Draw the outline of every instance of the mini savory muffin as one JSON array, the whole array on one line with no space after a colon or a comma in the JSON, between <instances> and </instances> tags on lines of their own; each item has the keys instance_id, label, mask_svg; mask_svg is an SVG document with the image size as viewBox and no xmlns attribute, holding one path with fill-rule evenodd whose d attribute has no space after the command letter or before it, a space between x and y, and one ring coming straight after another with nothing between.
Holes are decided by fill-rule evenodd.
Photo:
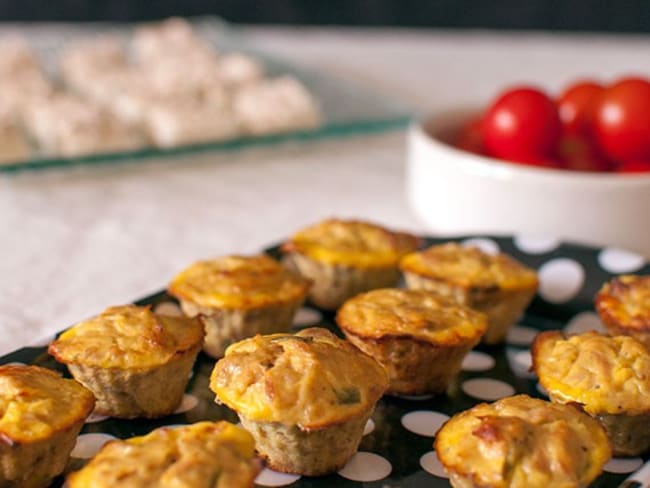
<instances>
[{"instance_id":1,"label":"mini savory muffin","mask_svg":"<svg viewBox=\"0 0 650 488\"><path fill-rule=\"evenodd\" d=\"M36 366L6 365L0 367L0 487L41 488L49 486L51 480L63 471L85 420L92 411L95 403L92 393L75 381L62 378L53 371Z\"/></svg>"},{"instance_id":2,"label":"mini savory muffin","mask_svg":"<svg viewBox=\"0 0 650 488\"><path fill-rule=\"evenodd\" d=\"M417 249L420 239L407 233L395 232L368 222L351 220L329 219L299 231L287 242L282 246L285 265L313 281L309 296L310 301L320 308L332 310L337 308L346 300L360 293L374 289L396 286L399 279L398 262L402 256Z\"/></svg>"},{"instance_id":3,"label":"mini savory muffin","mask_svg":"<svg viewBox=\"0 0 650 488\"><path fill-rule=\"evenodd\" d=\"M431 246L425 250L407 255L400 261L400 268L404 274L407 287L414 289L425 289L453 299L459 303L486 313L488 317L488 329L482 340L488 344L495 344L503 341L509 328L519 317L531 301L537 289L538 283L536 272L504 254L490 255L474 247L464 247L454 243Z\"/></svg>"},{"instance_id":4,"label":"mini savory muffin","mask_svg":"<svg viewBox=\"0 0 650 488\"><path fill-rule=\"evenodd\" d=\"M388 386L387 374L381 365L349 343L320 328L309 328L294 334L277 334L254 337L229 346L224 358L217 362L211 377L210 388L216 393L217 401L236 411L243 425L255 438L257 450L271 468L279 471L314 476L323 475L341 469L357 450L365 425L377 402Z\"/></svg>"},{"instance_id":5,"label":"mini savory muffin","mask_svg":"<svg viewBox=\"0 0 650 488\"><path fill-rule=\"evenodd\" d=\"M204 327L200 320L183 317L173 317L154 314L148 307L129 305L108 308L102 314L74 326L49 345L49 352L57 361L66 364L73 377L93 392L97 400L96 413L120 418L159 417L173 413L181 402L191 369L203 343Z\"/></svg>"},{"instance_id":6,"label":"mini savory muffin","mask_svg":"<svg viewBox=\"0 0 650 488\"><path fill-rule=\"evenodd\" d=\"M596 296L595 301L596 308L608 331L613 335L630 335L641 341L650 349L650 276L623 275L615 278L604 284Z\"/></svg>"},{"instance_id":7,"label":"mini savory muffin","mask_svg":"<svg viewBox=\"0 0 650 488\"><path fill-rule=\"evenodd\" d=\"M389 392L393 394L443 393L459 372L464 357L480 340L487 327L487 317L481 313L424 290L378 289L359 295L347 301L338 311L336 321L350 342L377 360L387 369L390 380Z\"/></svg>"},{"instance_id":8,"label":"mini savory muffin","mask_svg":"<svg viewBox=\"0 0 650 488\"><path fill-rule=\"evenodd\" d=\"M538 488L555 487L572 488L587 487L600 473L611 455L611 449L606 435L599 423L573 406L555 404L525 395L504 398L491 404L482 403L451 418L436 435L435 447L438 457L449 475L452 486L459 488Z\"/></svg>"},{"instance_id":9,"label":"mini savory muffin","mask_svg":"<svg viewBox=\"0 0 650 488\"><path fill-rule=\"evenodd\" d=\"M250 256L227 256L212 260L200 261L190 266L175 277L169 287L169 293L178 299L185 314L192 317L202 315L206 326L205 352L215 358L221 357L229 344L254 335L290 331L294 315L303 302L310 286L310 282L295 273L284 268L276 261L265 255Z\"/></svg>"},{"instance_id":10,"label":"mini savory muffin","mask_svg":"<svg viewBox=\"0 0 650 488\"><path fill-rule=\"evenodd\" d=\"M71 474L66 480L68 488L112 488L118 486L124 488L172 487L185 488L252 488L261 467L259 460L254 458L254 444L251 435L243 429L227 422L201 422L181 427L165 427L157 429L144 436L110 442L104 445L95 457L81 470Z\"/></svg>"},{"instance_id":11,"label":"mini savory muffin","mask_svg":"<svg viewBox=\"0 0 650 488\"><path fill-rule=\"evenodd\" d=\"M618 336L612 337L592 332L566 337L560 331L549 331L538 334L533 345L533 368L553 402L579 404L586 412L599 420L607 431L616 455L638 455L650 449L650 355L642 343L629 336Z\"/></svg>"}]
</instances>

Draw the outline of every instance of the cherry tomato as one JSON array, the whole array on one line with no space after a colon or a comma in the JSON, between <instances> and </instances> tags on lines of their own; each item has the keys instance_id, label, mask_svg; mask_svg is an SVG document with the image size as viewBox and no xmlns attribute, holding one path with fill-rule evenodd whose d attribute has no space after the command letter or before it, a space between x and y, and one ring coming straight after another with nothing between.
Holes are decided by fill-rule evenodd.
<instances>
[{"instance_id":1,"label":"cherry tomato","mask_svg":"<svg viewBox=\"0 0 650 488\"><path fill-rule=\"evenodd\" d=\"M604 87L596 82L589 80L585 80L573 84L566 89L558 99L557 104L560 118L563 125L564 133L573 135L590 136L593 121L600 95L604 92Z\"/></svg>"},{"instance_id":2,"label":"cherry tomato","mask_svg":"<svg viewBox=\"0 0 650 488\"><path fill-rule=\"evenodd\" d=\"M650 82L639 78L625 78L605 89L600 99L596 112L594 127L597 140L605 154L610 158L619 162L636 160L645 161L650 160Z\"/></svg>"},{"instance_id":3,"label":"cherry tomato","mask_svg":"<svg viewBox=\"0 0 650 488\"><path fill-rule=\"evenodd\" d=\"M503 93L488 110L483 121L483 141L486 149L489 154L498 158L519 160L529 158L533 156L548 156L552 154L560 137L561 129L561 124L556 107L552 100L540 90L529 87L519 87Z\"/></svg>"},{"instance_id":4,"label":"cherry tomato","mask_svg":"<svg viewBox=\"0 0 650 488\"><path fill-rule=\"evenodd\" d=\"M617 172L626 173L641 173L650 172L650 161L628 161L620 164L617 168Z\"/></svg>"},{"instance_id":5,"label":"cherry tomato","mask_svg":"<svg viewBox=\"0 0 650 488\"><path fill-rule=\"evenodd\" d=\"M593 142L587 138L578 136L563 136L558 147L558 153L563 163L563 167L570 170L600 172L611 171L613 167L612 163L603 156Z\"/></svg>"},{"instance_id":6,"label":"cherry tomato","mask_svg":"<svg viewBox=\"0 0 650 488\"><path fill-rule=\"evenodd\" d=\"M478 154L483 154L484 152L482 133L482 117L478 117L473 119L462 128L455 144L459 148L463 150Z\"/></svg>"}]
</instances>

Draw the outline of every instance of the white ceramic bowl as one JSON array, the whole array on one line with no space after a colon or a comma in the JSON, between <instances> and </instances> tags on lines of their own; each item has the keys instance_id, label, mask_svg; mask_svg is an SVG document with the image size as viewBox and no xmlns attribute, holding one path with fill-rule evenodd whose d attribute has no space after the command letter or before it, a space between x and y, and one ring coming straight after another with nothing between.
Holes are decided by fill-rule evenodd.
<instances>
[{"instance_id":1,"label":"white ceramic bowl","mask_svg":"<svg viewBox=\"0 0 650 488\"><path fill-rule=\"evenodd\" d=\"M578 172L538 168L509 163L459 150L447 143L476 110L448 110L440 113L421 123L412 123L408 135L407 194L412 208L433 233L444 235L488 233L523 235L531 237L553 237L574 242L627 249L650 257L650 175L636 173L632 175Z\"/></svg>"}]
</instances>

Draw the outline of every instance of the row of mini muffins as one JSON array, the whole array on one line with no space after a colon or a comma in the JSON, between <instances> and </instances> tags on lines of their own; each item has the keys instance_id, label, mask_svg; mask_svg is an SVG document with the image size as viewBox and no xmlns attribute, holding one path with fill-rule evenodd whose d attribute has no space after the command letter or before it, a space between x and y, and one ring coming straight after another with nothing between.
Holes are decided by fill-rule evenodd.
<instances>
[{"instance_id":1,"label":"row of mini muffins","mask_svg":"<svg viewBox=\"0 0 650 488\"><path fill-rule=\"evenodd\" d=\"M224 421L214 422L207 421L176 428L161 428L141 437L112 441L104 445L96 456L82 469L69 475L66 480L67 488L95 488L119 486L127 488L141 488L149 486L171 486L201 488L252 488L262 465L254 455L254 441L250 434L243 429ZM20 488L45 488L65 470L78 435L95 403L94 395L75 380L62 378L56 372L36 366L16 365L0 366L0 478L0 486Z\"/></svg>"},{"instance_id":2,"label":"row of mini muffins","mask_svg":"<svg viewBox=\"0 0 650 488\"><path fill-rule=\"evenodd\" d=\"M85 467L69 476L67 482L70 488L110 486L117 482L124 486L140 487L167 481L178 486L217 488L251 487L261 464L253 459L255 449L269 466L280 471L315 476L326 474L342 468L357 450L366 423L388 386L387 374L381 365L346 341L321 328L310 328L295 334L258 335L230 346L225 357L215 365L210 384L218 402L223 402L237 412L245 430L223 423L200 423L178 429L164 428L143 437L108 443ZM0 432L4 442L0 443L0 485L42 488L63 471L80 429L93 408L108 396L129 397L128 406L143 400L152 404L142 408L151 416L151 406L159 404L166 395L175 396L175 392L161 389L171 385L169 376L160 376L133 347L133 342L123 335L115 342L130 342L130 347L112 351L130 356L128 366L103 367L102 371L114 374L112 383L103 378L100 391L96 379L71 371L79 381L63 379L55 372L35 366L0 366L0 382L4 387L0 392ZM153 315L147 308L133 306L112 309L92 321L112 324L117 328L134 324L134 314L141 313L146 319ZM132 381L135 374L155 377L159 389L154 391L147 380ZM93 333L106 332L105 328L90 328L76 331L76 336L90 337ZM160 338L147 337L144 342L172 340L163 322ZM141 326L132 334L147 333ZM128 389L120 381L127 377ZM79 382L91 383L87 390ZM116 407L115 398L108 405ZM187 370L182 377L187 381Z\"/></svg>"},{"instance_id":3,"label":"row of mini muffins","mask_svg":"<svg viewBox=\"0 0 650 488\"><path fill-rule=\"evenodd\" d=\"M650 276L618 276L604 284L595 298L596 308L610 334L604 334L593 331L568 336L557 330L542 332L534 340L532 350L532 369L551 399L551 403L521 395L505 398L490 405L481 404L450 419L437 434L435 445L437 454L454 487L493 486L516 487L587 486L600 472L612 453L618 456L637 456L650 451L650 351L647 346L650 320Z\"/></svg>"},{"instance_id":4,"label":"row of mini muffins","mask_svg":"<svg viewBox=\"0 0 650 488\"><path fill-rule=\"evenodd\" d=\"M261 364L264 371L269 371L270 377L262 376L258 377L259 384L263 384L266 395L270 391L273 395L287 384L287 379L294 379L299 372L309 372L310 368L305 368L305 362L298 359L301 352L311 358L319 356L314 354L311 346L314 342L318 344L329 341L315 341L313 337L315 331L304 331L304 337L299 339L289 336L279 336L267 338L255 338L257 340L245 341L241 346L237 345L233 350L242 352L241 360L241 364L260 365L259 359L262 358ZM290 456L281 457L287 453L286 446L281 443L277 444L278 438L286 440L290 433L300 436L306 433L318 432L316 439L324 434L327 439L331 439L332 431L328 429L330 425L324 420L318 428L313 425L307 427L298 419L294 425L289 424L289 432L280 432L272 430L277 427L275 422L264 416L270 411L272 414L273 409L262 408L262 417L255 418L255 413L249 414L252 419L251 431L260 430L260 438L265 438L270 439L270 444L265 455L271 464L279 469L288 470L301 470L308 473L311 465L308 457L305 465L294 467L290 465L282 464L282 458L286 462L296 459L302 459L300 453L305 453L309 454L314 452L314 446L311 439L305 439L298 442L290 443L298 448L298 452L291 452ZM623 370L622 378L629 380L622 385L631 385L632 390L647 391L647 376L643 376L643 372L648 370L647 361L647 350L637 342L630 338L616 339L621 342L621 347L626 345L625 354L613 352L606 348L612 345L607 343L607 340L597 336L596 346L585 347L585 351L595 353L595 357L602 356L615 363L617 358L631 359L633 364L637 365L636 367L640 375L640 381L634 382L630 381L630 375L626 372L626 368L631 369L624 364L618 369ZM353 386L339 383L330 389L335 395L329 399L329 408L324 409L314 408L317 413L320 409L326 412L332 413L332 398L336 397L336 402L345 405L351 404L356 405L359 399L364 397L364 393L358 390L359 386L366 388L374 386L377 391L383 388L372 381L370 377L360 378L355 379ZM647 430L642 429L648 424L647 417L639 417L627 406L619 407L618 416L614 416L615 424L619 424L622 421L629 421L630 413L637 423L631 424L623 423L623 427L627 426L627 430L623 431L622 437L626 438L634 434L643 441L643 435L647 440ZM129 306L121 309L111 309L105 313L105 317L100 322L105 324L112 323L114 327L121 327L130 330L132 327L127 324L135 322L147 323L140 318L136 321L133 320L132 313L137 311L151 313L144 309L136 309L132 310ZM273 348L277 349L277 342L297 344L298 347L289 348L290 354L281 353L277 357L290 357L297 364L289 368L285 368L275 369L273 359L274 357L269 348ZM249 396L248 400L253 400L247 403L246 399L238 404L236 400L231 404L228 403L228 394L223 395L224 397L223 401L243 415L242 422L244 423L247 416L245 412L246 405L250 404L254 406L253 412L260 405L259 398ZM558 355L569 359L564 363L584 369L586 365L593 365L596 372L602 371L602 362L591 360L575 361L573 356L567 354L565 350L561 350ZM317 373L306 375L305 383L310 386L314 378L327 377L327 371L322 371L323 367L323 363L318 363ZM329 338L331 343L335 344L340 348L347 347L350 353L349 346L343 346L341 341L335 338L330 334L324 331L318 331L316 335ZM599 382L607 384L607 388L602 389L610 396L617 391L616 388L612 388L607 382L607 377L603 377L601 372L601 377L595 377ZM293 394L290 389L283 393L277 398L281 398L279 406L286 405L286 399L295 399L295 391ZM153 338L145 334L146 342L152 342L165 343L171 341L162 334ZM236 372L245 372L244 379L242 383L252 385L252 383L245 383L250 380L251 371L237 367L235 362L235 367L229 369ZM88 336L106 329L98 328L96 323L94 327L90 327L86 333L79 333L79 331L71 335ZM328 459L326 449L328 442L325 442L318 451L317 460ZM354 371L358 368L348 362L338 357L335 362L339 364L347 365L345 369L351 366ZM318 469L333 469L340 464L340 460L338 465L335 461L329 468L315 468L314 474L322 474ZM343 377L340 371L332 372L332 377L338 379ZM322 383L316 386L316 391L322 392L324 389ZM349 439L353 439L349 432L345 432L342 438ZM308 395L304 401L311 401L316 396ZM229 380L225 382L226 386L232 383L236 385L238 382ZM357 369L368 370L368 363ZM562 371L558 374L562 378L569 376ZM363 403L364 407L363 411L368 415L367 404ZM326 353L320 357L327 357L331 355L331 350ZM270 379L271 378L277 379L278 383L274 385ZM218 368L214 369L213 380L217 375ZM550 363L554 365L557 359L550 358ZM134 330L133 333L142 334L142 330ZM301 405L309 410L309 403ZM621 403L621 398L612 400L615 402ZM299 389L301 392L308 391L303 387ZM274 412L283 412L281 407ZM114 332L108 336L117 337ZM213 384L218 385L218 380L214 380ZM160 329L165 327L154 327L154 329ZM252 358L249 353L255 353ZM357 357L364 356L357 353ZM587 378L590 382L594 378ZM622 384L618 384L619 391ZM218 393L218 386L214 388ZM235 391L234 397L236 399L237 395ZM283 360L278 362L283 365ZM367 362L369 358L362 360ZM601 352L606 350L605 355ZM113 353L120 350L113 350ZM632 354L635 350L637 354ZM270 390L265 389L270 386ZM262 447L261 452L265 452ZM279 457L279 461L274 456ZM233 357L238 356L235 353ZM255 358L259 360L250 360ZM552 372L556 370L551 368ZM262 387L257 389L261 391ZM380 378L378 375L375 379ZM594 343L593 339L590 343ZM585 357L589 358L589 354ZM285 360L284 364L289 360ZM253 345L249 344L252 341ZM92 343L86 345L92 345Z\"/></svg>"},{"instance_id":5,"label":"row of mini muffins","mask_svg":"<svg viewBox=\"0 0 650 488\"><path fill-rule=\"evenodd\" d=\"M294 314L306 298L320 309L337 310L348 300L361 293L376 289L396 287L402 272L408 288L426 290L458 304L487 314L488 327L481 336L484 342L491 344L502 342L509 328L525 309L536 292L538 282L536 273L505 254L489 255L476 248L464 247L451 243L436 246L417 252L420 240L409 234L393 231L367 222L330 219L300 231L282 246L282 265L268 256L230 256L197 262L178 274L168 287L169 293L179 300L183 312L190 317L202 316L206 326L205 352L215 358L221 357L229 344L253 335L289 331Z\"/></svg>"},{"instance_id":6,"label":"row of mini muffins","mask_svg":"<svg viewBox=\"0 0 650 488\"><path fill-rule=\"evenodd\" d=\"M455 488L481 487L538 488L550 486L585 487L598 476L611 456L637 456L650 451L650 352L642 343L630 336L610 336L592 331L566 337L559 331L547 331L539 334L534 341L532 354L533 366L541 384L548 392L551 402L520 395L504 398L492 404L480 404L454 416L438 431L434 445L437 455Z\"/></svg>"},{"instance_id":7,"label":"row of mini muffins","mask_svg":"<svg viewBox=\"0 0 650 488\"><path fill-rule=\"evenodd\" d=\"M538 371L542 383L549 386L554 404L521 396L508 398L489 406L482 404L451 419L437 435L436 449L455 486L507 486L585 486L596 477L611 454L610 443L596 411L595 420L576 407L576 400L583 404L589 394L618 408L605 424L622 426L618 436L629 445L631 438L647 442L648 417L629 404L647 399L648 351L632 337L611 337L590 333L565 339L552 336L553 332L540 334L534 347L535 363L547 369ZM255 440L255 447L272 468L318 476L340 468L356 450L366 421L388 383L385 371L372 359L324 329L313 328L294 334L260 335L231 346L213 370L210 385L219 400L235 410ZM70 447L93 403L92 396L74 381L61 379L56 374L36 367L4 366L0 375L11 398L3 400L6 412L2 438L13 440L5 446L3 467L28 476L29 486L46 486L37 482L65 463L59 452L52 454L53 442L60 443L63 451ZM146 483L210 473L215 480L233 467L214 457L211 448L222 441L192 434L215 429L198 425L173 433L169 428L139 439L108 444L85 468L70 477L70 487L103 486L92 480L125 481L131 476L132 486L142 486ZM237 465L250 477L256 466L252 458L251 440L237 446ZM576 371L587 370L586 385L565 385L575 364ZM604 384L603 393L590 386L595 380ZM232 432L227 438L247 439L246 434ZM187 450L192 457L175 455L178 449ZM136 468L139 462L147 460L148 470ZM251 486L232 484L194 485L190 486ZM583 391L584 398L573 398L574 390ZM43 460L43 451L50 452L52 459ZM631 379L626 369L637 375Z\"/></svg>"}]
</instances>

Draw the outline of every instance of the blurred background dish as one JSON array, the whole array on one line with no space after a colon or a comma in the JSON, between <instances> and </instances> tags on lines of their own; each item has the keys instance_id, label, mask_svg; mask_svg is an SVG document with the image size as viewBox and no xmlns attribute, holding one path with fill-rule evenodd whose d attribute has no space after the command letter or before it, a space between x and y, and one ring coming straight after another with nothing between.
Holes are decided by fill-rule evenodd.
<instances>
[{"instance_id":1,"label":"blurred background dish","mask_svg":"<svg viewBox=\"0 0 650 488\"><path fill-rule=\"evenodd\" d=\"M577 242L619 247L650 255L650 229L641 223L640 217L647 212L650 192L650 174L587 173L525 166L479 155L456 148L452 144L455 136L466 122L478 113L478 109L464 109L439 110L425 121L413 123L409 129L406 185L408 197L411 207L432 232L449 235L470 232L499 232L551 237Z\"/></svg>"},{"instance_id":2,"label":"blurred background dish","mask_svg":"<svg viewBox=\"0 0 650 488\"><path fill-rule=\"evenodd\" d=\"M254 145L355 135L405 127L411 113L406 104L395 102L354 84L344 82L317 70L304 70L269 55L244 41L235 30L215 16L190 19L171 18L161 21L132 24L66 24L50 31L45 24L23 26L10 36L0 36L0 49L6 54L0 62L0 172L41 168L96 161L134 160L199 151L219 151L246 148Z\"/></svg>"}]
</instances>

